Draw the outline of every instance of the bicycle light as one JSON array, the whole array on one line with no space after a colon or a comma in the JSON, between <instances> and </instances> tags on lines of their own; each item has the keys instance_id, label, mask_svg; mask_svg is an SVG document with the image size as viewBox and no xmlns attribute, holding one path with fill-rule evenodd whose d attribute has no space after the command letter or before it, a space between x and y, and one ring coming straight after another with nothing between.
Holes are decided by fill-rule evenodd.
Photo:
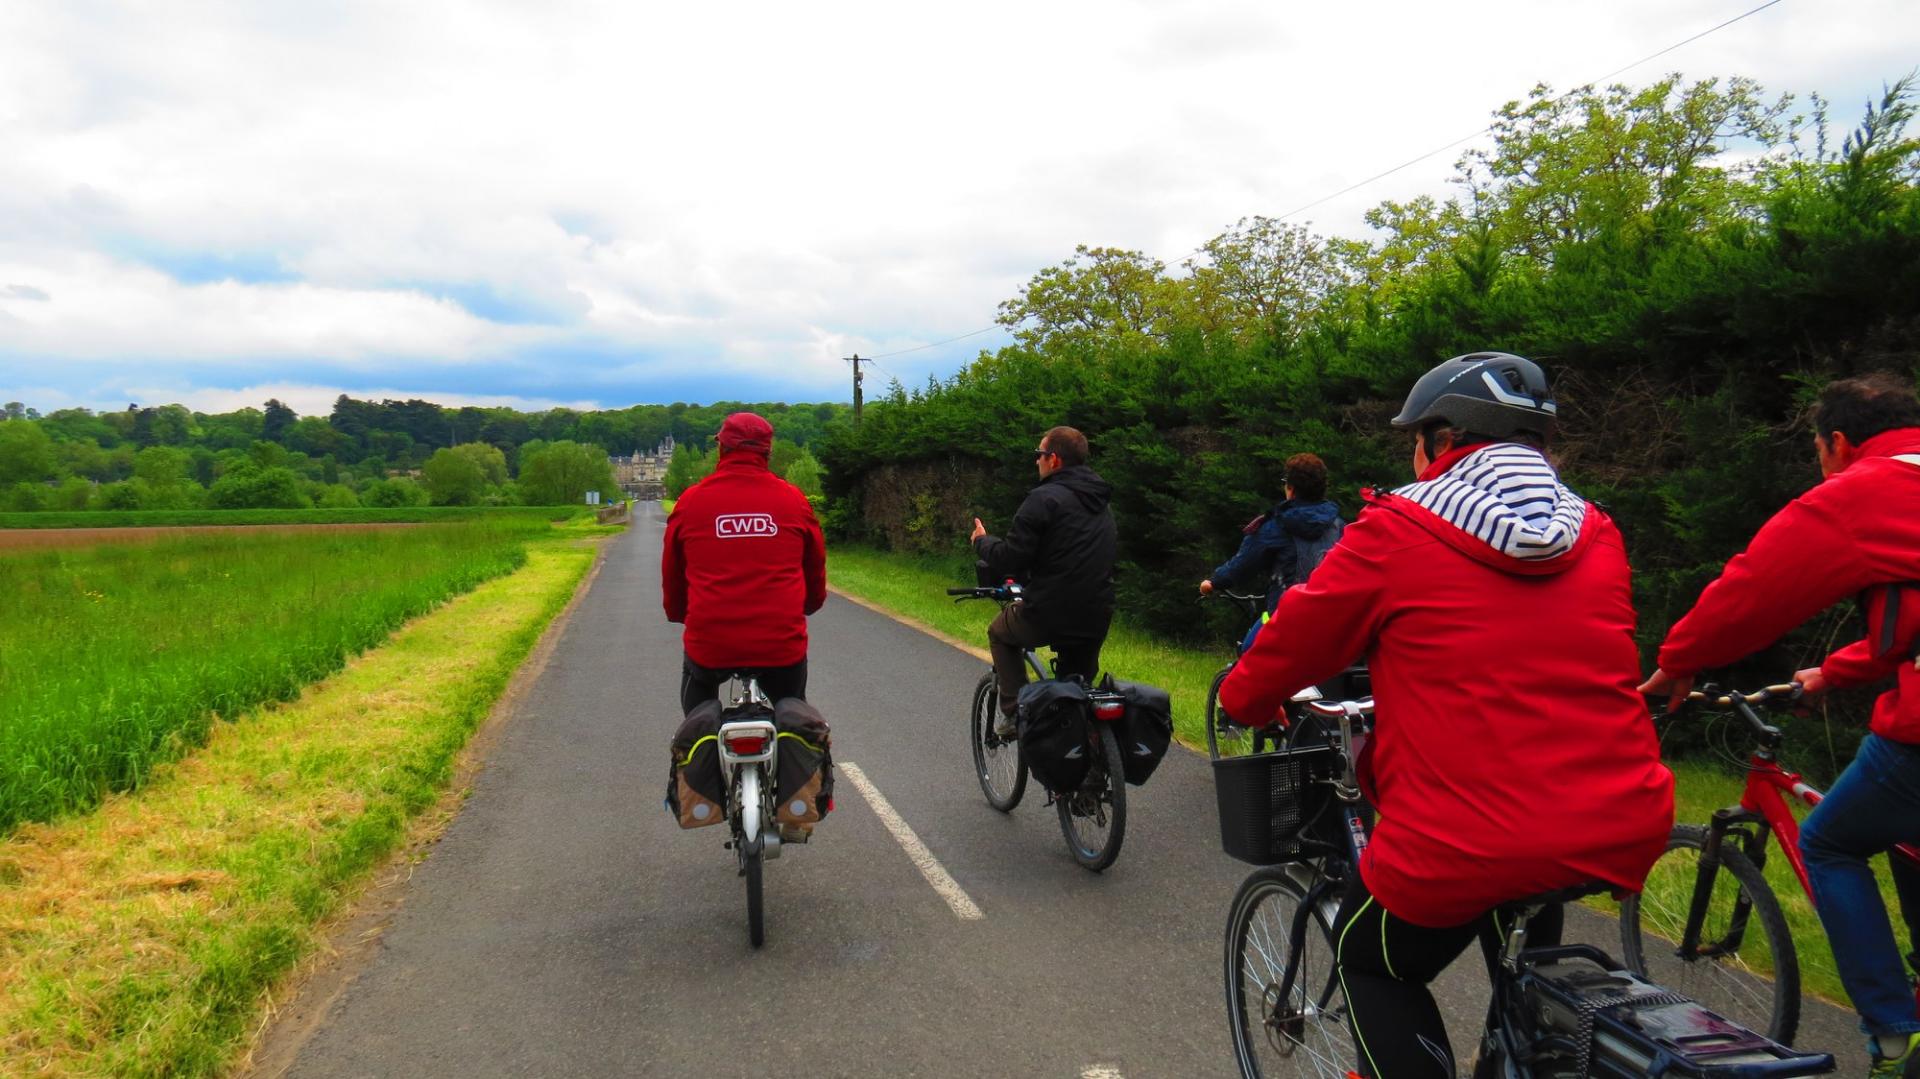
<instances>
[{"instance_id":1,"label":"bicycle light","mask_svg":"<svg viewBox=\"0 0 1920 1079\"><path fill-rule=\"evenodd\" d=\"M1102 721L1116 721L1124 716L1127 703L1123 700L1099 700L1093 702L1092 707L1095 718Z\"/></svg>"},{"instance_id":2,"label":"bicycle light","mask_svg":"<svg viewBox=\"0 0 1920 1079\"><path fill-rule=\"evenodd\" d=\"M752 756L760 754L765 750L768 738L763 731L737 732L729 734L726 739L727 748L732 753L739 756Z\"/></svg>"}]
</instances>

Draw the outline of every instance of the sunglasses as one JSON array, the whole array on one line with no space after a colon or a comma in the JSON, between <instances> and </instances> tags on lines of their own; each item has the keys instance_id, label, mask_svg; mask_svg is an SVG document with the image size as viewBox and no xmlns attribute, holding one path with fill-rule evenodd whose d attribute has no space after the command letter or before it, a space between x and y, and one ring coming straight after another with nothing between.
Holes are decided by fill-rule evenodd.
<instances>
[{"instance_id":1,"label":"sunglasses","mask_svg":"<svg viewBox=\"0 0 1920 1079\"><path fill-rule=\"evenodd\" d=\"M1035 452L1034 459L1036 462L1045 457L1050 456L1058 456L1054 451L1041 449Z\"/></svg>"}]
</instances>

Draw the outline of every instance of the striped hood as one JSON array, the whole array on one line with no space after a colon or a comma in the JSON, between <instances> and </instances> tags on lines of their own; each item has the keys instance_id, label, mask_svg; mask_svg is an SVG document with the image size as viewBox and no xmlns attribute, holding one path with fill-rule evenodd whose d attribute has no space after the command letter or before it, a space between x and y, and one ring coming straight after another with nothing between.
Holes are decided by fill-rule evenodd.
<instances>
[{"instance_id":1,"label":"striped hood","mask_svg":"<svg viewBox=\"0 0 1920 1079\"><path fill-rule=\"evenodd\" d=\"M1587 502L1560 482L1557 472L1540 452L1518 443L1495 443L1466 454L1442 475L1400 488L1394 494L1423 508L1502 555L1528 563L1542 563L1561 557L1576 547L1586 515Z\"/></svg>"}]
</instances>

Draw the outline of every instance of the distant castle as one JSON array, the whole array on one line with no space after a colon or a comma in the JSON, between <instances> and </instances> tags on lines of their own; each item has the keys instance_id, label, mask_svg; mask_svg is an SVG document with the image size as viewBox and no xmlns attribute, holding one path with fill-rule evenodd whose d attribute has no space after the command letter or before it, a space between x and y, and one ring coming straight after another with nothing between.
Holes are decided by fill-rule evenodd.
<instances>
[{"instance_id":1,"label":"distant castle","mask_svg":"<svg viewBox=\"0 0 1920 1079\"><path fill-rule=\"evenodd\" d=\"M640 500L658 500L665 497L664 477L675 448L675 440L669 435L650 453L635 452L629 456L611 455L609 461L617 482L628 497Z\"/></svg>"}]
</instances>

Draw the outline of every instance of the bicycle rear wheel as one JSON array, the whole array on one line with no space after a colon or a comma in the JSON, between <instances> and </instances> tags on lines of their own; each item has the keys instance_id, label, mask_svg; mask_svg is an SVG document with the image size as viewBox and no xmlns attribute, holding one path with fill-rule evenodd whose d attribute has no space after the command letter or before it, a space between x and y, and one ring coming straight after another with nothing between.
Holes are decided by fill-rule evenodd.
<instances>
[{"instance_id":1,"label":"bicycle rear wheel","mask_svg":"<svg viewBox=\"0 0 1920 1079\"><path fill-rule=\"evenodd\" d=\"M1240 1073L1245 1078L1304 1077L1344 1079L1359 1062L1347 1020L1347 1008L1335 968L1332 928L1323 909L1307 910L1297 953L1291 943L1294 924L1308 893L1283 865L1256 869L1241 885L1232 902L1225 940L1224 973L1229 1020ZM1290 960L1295 978L1282 1000L1282 986Z\"/></svg>"},{"instance_id":2,"label":"bicycle rear wheel","mask_svg":"<svg viewBox=\"0 0 1920 1079\"><path fill-rule=\"evenodd\" d=\"M988 672L976 686L970 711L970 735L976 777L989 804L1000 812L1010 812L1022 799L1028 778L1028 772L1017 739L1003 740L994 731L998 713L997 681L994 674Z\"/></svg>"},{"instance_id":3,"label":"bicycle rear wheel","mask_svg":"<svg viewBox=\"0 0 1920 1079\"><path fill-rule=\"evenodd\" d=\"M1126 787L1118 739L1109 723L1097 723L1097 758L1078 791L1057 797L1055 802L1063 834L1076 862L1095 873L1112 865L1117 858L1124 840L1126 817Z\"/></svg>"},{"instance_id":4,"label":"bicycle rear wheel","mask_svg":"<svg viewBox=\"0 0 1920 1079\"><path fill-rule=\"evenodd\" d=\"M1704 827L1683 825L1674 828L1667 849L1650 872L1643 892L1623 902L1621 910L1622 958L1633 972L1690 997L1724 1017L1789 1046L1797 1030L1800 1001L1799 971L1792 938L1779 903L1759 868L1739 850L1736 836L1720 844L1721 863L1710 882L1710 897L1696 950L1690 955L1678 954L1692 898L1703 871L1700 859L1709 834Z\"/></svg>"}]
</instances>

